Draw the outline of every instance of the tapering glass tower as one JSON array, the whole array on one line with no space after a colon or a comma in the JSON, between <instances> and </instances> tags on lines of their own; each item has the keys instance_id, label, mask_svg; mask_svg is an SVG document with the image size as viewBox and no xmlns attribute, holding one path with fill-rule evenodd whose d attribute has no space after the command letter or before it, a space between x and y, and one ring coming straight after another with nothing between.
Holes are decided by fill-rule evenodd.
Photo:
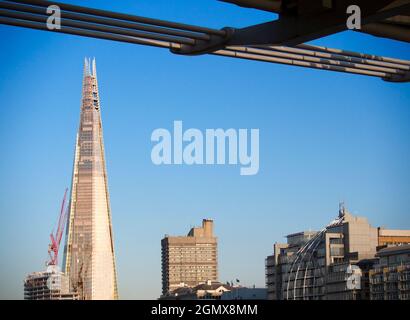
<instances>
[{"instance_id":1,"label":"tapering glass tower","mask_svg":"<svg viewBox=\"0 0 410 320\"><path fill-rule=\"evenodd\" d=\"M69 210L63 265L64 272L69 276L71 288L78 292L80 298L89 300L118 299L116 272L111 215L104 151L103 136L95 59L91 60L85 58L80 122L76 141Z\"/></svg>"}]
</instances>

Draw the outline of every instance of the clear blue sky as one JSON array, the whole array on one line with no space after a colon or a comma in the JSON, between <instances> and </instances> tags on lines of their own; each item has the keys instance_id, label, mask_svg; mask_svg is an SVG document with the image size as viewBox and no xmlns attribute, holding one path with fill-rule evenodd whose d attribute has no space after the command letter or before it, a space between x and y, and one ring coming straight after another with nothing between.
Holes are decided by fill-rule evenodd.
<instances>
[{"instance_id":1,"label":"clear blue sky","mask_svg":"<svg viewBox=\"0 0 410 320\"><path fill-rule=\"evenodd\" d=\"M83 60L85 56L96 56L97 62L118 271L120 296L125 299L158 298L161 289L160 241L164 234L186 234L191 226L200 224L203 217L214 218L219 244L219 268L221 282L239 278L244 285L264 286L264 258L272 252L274 241L283 241L286 234L307 229L319 229L336 216L339 200L345 200L349 209L354 213L368 217L372 225L394 228L410 228L410 84L391 84L379 79L212 56L186 57L172 55L166 50L5 26L0 26L2 46L0 53L0 135L1 151L0 174L0 298L22 298L24 277L27 272L42 270L47 257L48 236L55 223L64 188L70 184L75 138L79 117ZM171 128L173 120L182 120L185 127L206 128L260 128L260 172L255 176L240 176L238 166L154 166L150 160L152 130L160 127ZM161 0L157 1L86 1L89 6L219 28L227 25L239 27L269 20L271 15L210 0L190 2ZM410 59L409 45L349 32L316 41L327 46Z\"/></svg>"}]
</instances>

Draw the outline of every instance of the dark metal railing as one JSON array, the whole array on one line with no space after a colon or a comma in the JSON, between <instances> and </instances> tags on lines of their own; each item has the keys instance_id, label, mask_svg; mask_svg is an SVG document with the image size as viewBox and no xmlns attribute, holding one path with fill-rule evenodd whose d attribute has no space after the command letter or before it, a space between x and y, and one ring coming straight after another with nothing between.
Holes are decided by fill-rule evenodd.
<instances>
[{"instance_id":1,"label":"dark metal railing","mask_svg":"<svg viewBox=\"0 0 410 320\"><path fill-rule=\"evenodd\" d=\"M184 54L182 48L215 42L223 43L233 28L215 29L125 14L49 1L33 0L9 0L0 2L0 23L9 25L96 38L164 48L168 48L174 53ZM410 81L410 61L353 52L303 44L294 47L280 46L216 46L214 51L209 49L206 53L222 56L319 69L378 77L388 81ZM49 16L46 9L51 5L57 5L61 11L61 28L50 30L46 23Z\"/></svg>"}]
</instances>

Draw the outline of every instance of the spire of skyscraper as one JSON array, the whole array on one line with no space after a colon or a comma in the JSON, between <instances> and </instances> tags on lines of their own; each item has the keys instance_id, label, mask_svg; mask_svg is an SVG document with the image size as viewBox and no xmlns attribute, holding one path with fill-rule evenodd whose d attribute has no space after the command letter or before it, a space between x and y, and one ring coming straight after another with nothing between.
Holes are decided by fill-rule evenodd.
<instances>
[{"instance_id":1,"label":"spire of skyscraper","mask_svg":"<svg viewBox=\"0 0 410 320\"><path fill-rule=\"evenodd\" d=\"M71 288L79 293L81 299L117 299L118 297L112 225L107 176L105 161L101 114L97 79L95 58L91 60L86 58L84 64L84 72L80 122L76 142L71 191L63 266L64 272L69 276Z\"/></svg>"}]
</instances>

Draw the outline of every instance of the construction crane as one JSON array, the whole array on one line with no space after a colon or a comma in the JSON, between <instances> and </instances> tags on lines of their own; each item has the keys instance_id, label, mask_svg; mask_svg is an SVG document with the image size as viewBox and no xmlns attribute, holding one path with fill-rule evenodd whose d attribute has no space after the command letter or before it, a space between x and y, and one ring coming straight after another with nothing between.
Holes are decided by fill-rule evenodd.
<instances>
[{"instance_id":1,"label":"construction crane","mask_svg":"<svg viewBox=\"0 0 410 320\"><path fill-rule=\"evenodd\" d=\"M66 205L66 200L67 196L68 188L66 188L62 202L56 230L55 233L51 232L50 237L51 242L49 245L48 252L50 260L47 263L48 266L52 265L57 266L58 264L58 254L63 232L65 227L68 208Z\"/></svg>"}]
</instances>

